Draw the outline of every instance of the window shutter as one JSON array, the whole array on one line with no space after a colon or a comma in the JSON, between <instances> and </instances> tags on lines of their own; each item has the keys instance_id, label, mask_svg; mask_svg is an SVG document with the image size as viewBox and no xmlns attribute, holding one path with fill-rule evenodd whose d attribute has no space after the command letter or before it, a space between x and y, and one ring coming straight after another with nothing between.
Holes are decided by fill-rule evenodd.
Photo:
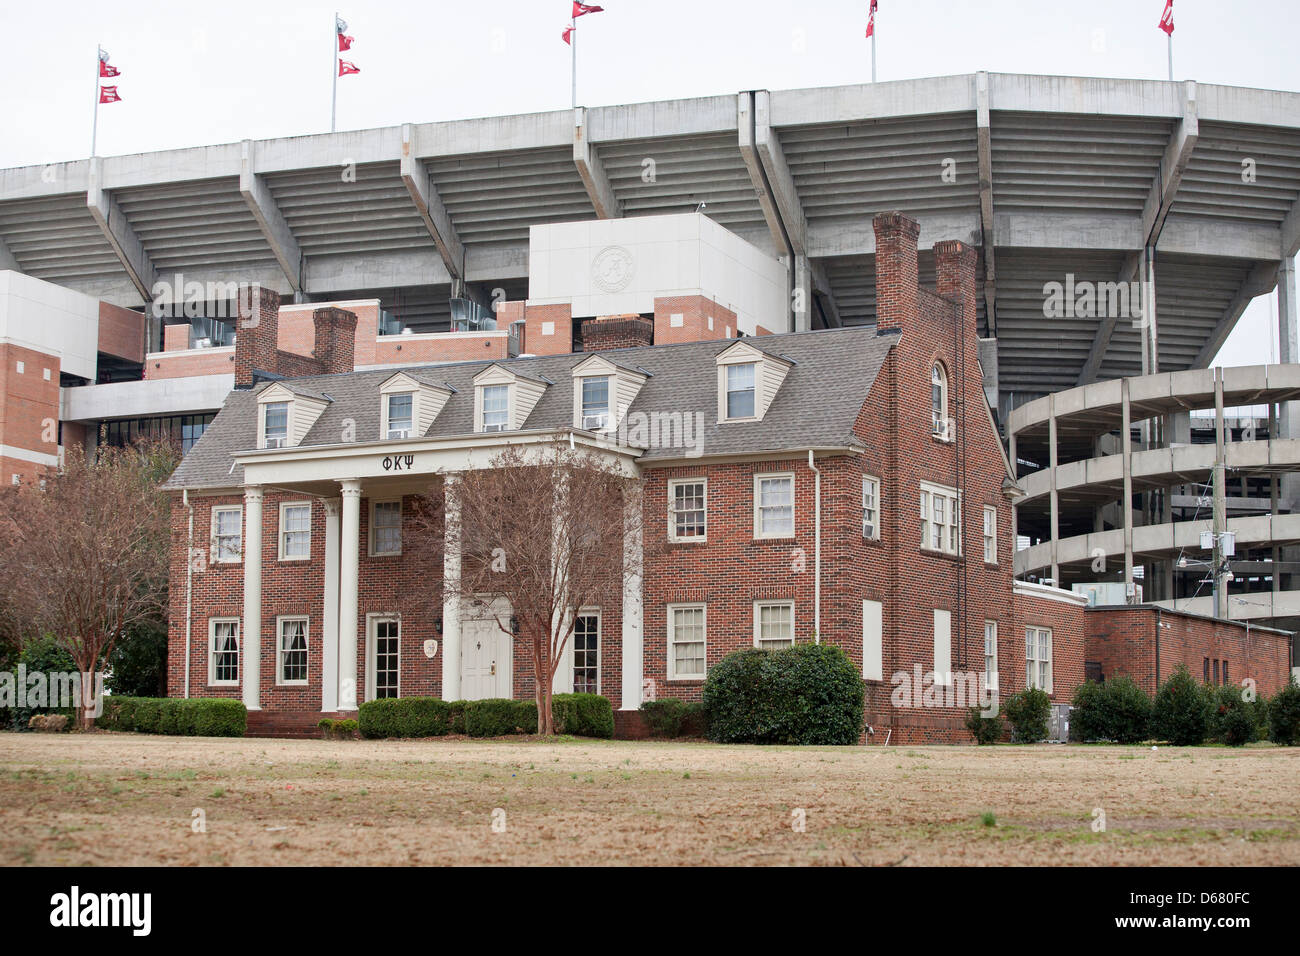
<instances>
[{"instance_id":1,"label":"window shutter","mask_svg":"<svg viewBox=\"0 0 1300 956\"><path fill-rule=\"evenodd\" d=\"M863 600L863 675L866 680L883 680L883 605L880 601Z\"/></svg>"}]
</instances>

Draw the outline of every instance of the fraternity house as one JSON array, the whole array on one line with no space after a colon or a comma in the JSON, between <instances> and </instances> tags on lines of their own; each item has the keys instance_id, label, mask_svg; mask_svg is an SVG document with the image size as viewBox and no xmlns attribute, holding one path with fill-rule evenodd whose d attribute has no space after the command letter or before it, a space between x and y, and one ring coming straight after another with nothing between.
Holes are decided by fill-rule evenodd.
<instances>
[{"instance_id":1,"label":"fraternity house","mask_svg":"<svg viewBox=\"0 0 1300 956\"><path fill-rule=\"evenodd\" d=\"M1013 581L1015 483L984 392L976 320L976 250L957 240L934 244L936 290L918 287L918 223L896 212L875 216L877 326L732 338L730 329L699 323L699 340L654 345L654 316L574 316L571 339L586 350L352 371L355 315L335 307L316 308L314 352L293 356L277 346L278 296L263 290L236 338L236 389L165 487L174 492L168 677L170 695L240 697L250 709L250 732L293 732L380 696L533 697L525 643L458 601L442 583L460 572L453 543L439 556L414 548L414 501L437 488L455 514L455 474L487 465L507 445L571 444L605 458L638 481L646 534L663 535L662 548L628 547L632 569L595 607L582 608L554 689L597 692L612 700L621 733L636 733L635 709L650 696L699 700L707 672L731 651L818 640L843 647L866 681L866 743L966 742L963 720L979 686L1002 699L1030 685L1063 706L1085 677L1090 629L1110 612L1058 588ZM1257 676L1266 693L1286 678L1286 635L1254 629L1226 677ZM1119 642L1110 626L1105 676L1146 665L1145 644ZM1207 633L1185 644L1193 666L1221 629L1236 637L1237 625L1200 619ZM1134 635L1157 609L1126 607ZM1252 676L1263 646L1269 673Z\"/></svg>"}]
</instances>

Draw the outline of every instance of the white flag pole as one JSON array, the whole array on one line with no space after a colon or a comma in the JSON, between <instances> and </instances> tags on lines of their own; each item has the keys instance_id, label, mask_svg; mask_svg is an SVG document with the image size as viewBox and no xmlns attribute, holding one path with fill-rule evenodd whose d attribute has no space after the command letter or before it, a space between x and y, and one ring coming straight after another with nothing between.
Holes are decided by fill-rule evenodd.
<instances>
[{"instance_id":1,"label":"white flag pole","mask_svg":"<svg viewBox=\"0 0 1300 956\"><path fill-rule=\"evenodd\" d=\"M102 61L103 50L97 43L97 55L96 59L94 89L95 90L94 103L94 108L92 128L92 140L91 154L92 159L96 155L97 127L98 108L100 99L100 65Z\"/></svg>"},{"instance_id":2,"label":"white flag pole","mask_svg":"<svg viewBox=\"0 0 1300 956\"><path fill-rule=\"evenodd\" d=\"M871 42L872 74L872 82L875 83L877 78L876 65L876 29L873 18L873 26Z\"/></svg>"},{"instance_id":3,"label":"white flag pole","mask_svg":"<svg viewBox=\"0 0 1300 956\"><path fill-rule=\"evenodd\" d=\"M576 25L576 16L571 19L570 37L571 43L571 76L572 98L572 107L576 110L577 97L576 94L576 48L577 44Z\"/></svg>"},{"instance_id":4,"label":"white flag pole","mask_svg":"<svg viewBox=\"0 0 1300 956\"><path fill-rule=\"evenodd\" d=\"M1168 36L1168 78L1170 81L1174 80L1173 55L1172 42L1172 32Z\"/></svg>"},{"instance_id":5,"label":"white flag pole","mask_svg":"<svg viewBox=\"0 0 1300 956\"><path fill-rule=\"evenodd\" d=\"M338 43L338 11L334 15L333 29L331 45L332 102L331 111L331 133L335 132L336 126L337 87L338 69L337 51Z\"/></svg>"}]
</instances>

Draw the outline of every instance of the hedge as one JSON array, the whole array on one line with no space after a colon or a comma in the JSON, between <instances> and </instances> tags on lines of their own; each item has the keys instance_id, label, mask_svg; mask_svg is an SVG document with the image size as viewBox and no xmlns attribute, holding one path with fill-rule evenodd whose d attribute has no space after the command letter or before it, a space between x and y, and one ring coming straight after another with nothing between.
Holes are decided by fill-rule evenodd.
<instances>
[{"instance_id":1,"label":"hedge","mask_svg":"<svg viewBox=\"0 0 1300 956\"><path fill-rule=\"evenodd\" d=\"M359 706L359 728L362 736L371 739L435 737L450 734L464 734L475 737L486 737L537 733L537 707L533 700L492 699L473 701L448 701L427 697L404 697L370 700ZM612 707L607 698L591 694L555 694L552 698L552 715L557 733L611 739L614 727Z\"/></svg>"},{"instance_id":2,"label":"hedge","mask_svg":"<svg viewBox=\"0 0 1300 956\"><path fill-rule=\"evenodd\" d=\"M797 744L856 744L861 733L864 719L864 684L858 671L842 648L826 644L801 644L775 651L745 650L730 653L709 672L703 688L703 702L708 724L707 736L715 742Z\"/></svg>"},{"instance_id":3,"label":"hedge","mask_svg":"<svg viewBox=\"0 0 1300 956\"><path fill-rule=\"evenodd\" d=\"M1209 690L1212 705L1209 728L1211 738L1229 746L1243 746L1255 739L1257 727L1253 703L1243 700L1242 687L1228 685Z\"/></svg>"},{"instance_id":4,"label":"hedge","mask_svg":"<svg viewBox=\"0 0 1300 956\"><path fill-rule=\"evenodd\" d=\"M1004 726L1001 716L985 716L984 708L976 706L969 708L965 722L966 727L978 745L989 745L997 743L1001 738Z\"/></svg>"},{"instance_id":5,"label":"hedge","mask_svg":"<svg viewBox=\"0 0 1300 956\"><path fill-rule=\"evenodd\" d=\"M705 731L705 715L702 703L685 701L675 698L663 698L644 702L640 707L651 736L665 738L676 738L684 736L703 736Z\"/></svg>"},{"instance_id":6,"label":"hedge","mask_svg":"<svg viewBox=\"0 0 1300 956\"><path fill-rule=\"evenodd\" d=\"M1144 690L1125 674L1104 683L1089 681L1077 687L1072 701L1071 738L1083 741L1112 741L1123 744L1133 744L1148 739L1152 704Z\"/></svg>"},{"instance_id":7,"label":"hedge","mask_svg":"<svg viewBox=\"0 0 1300 956\"><path fill-rule=\"evenodd\" d=\"M195 698L145 698L110 696L104 699L103 713L96 720L96 726L104 729L187 736L243 737L246 729L247 711L242 702L229 699Z\"/></svg>"},{"instance_id":8,"label":"hedge","mask_svg":"<svg viewBox=\"0 0 1300 956\"><path fill-rule=\"evenodd\" d=\"M1269 702L1267 706L1268 715L1269 739L1275 743L1290 746L1300 742L1300 689L1293 676L1286 686L1280 690Z\"/></svg>"},{"instance_id":9,"label":"hedge","mask_svg":"<svg viewBox=\"0 0 1300 956\"><path fill-rule=\"evenodd\" d=\"M1151 723L1151 736L1177 746L1192 746L1202 744L1208 736L1213 690L1196 682L1184 665L1180 665L1169 679L1159 686L1153 705Z\"/></svg>"},{"instance_id":10,"label":"hedge","mask_svg":"<svg viewBox=\"0 0 1300 956\"><path fill-rule=\"evenodd\" d=\"M1037 688L1029 688L1007 699L1005 712L1013 730L1013 741L1019 743L1037 743L1047 739L1049 727L1050 700L1046 692Z\"/></svg>"}]
</instances>

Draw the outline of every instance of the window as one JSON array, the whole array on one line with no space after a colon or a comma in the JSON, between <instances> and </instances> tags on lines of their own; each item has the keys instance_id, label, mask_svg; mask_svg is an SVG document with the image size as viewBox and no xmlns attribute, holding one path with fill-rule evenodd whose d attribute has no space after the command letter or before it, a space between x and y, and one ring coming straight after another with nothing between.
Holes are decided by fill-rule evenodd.
<instances>
[{"instance_id":1,"label":"window","mask_svg":"<svg viewBox=\"0 0 1300 956\"><path fill-rule=\"evenodd\" d=\"M1222 683L1226 685L1230 684L1229 671L1229 666L1228 661L1224 660L1222 663Z\"/></svg>"},{"instance_id":2,"label":"window","mask_svg":"<svg viewBox=\"0 0 1300 956\"><path fill-rule=\"evenodd\" d=\"M863 537L869 540L878 540L880 531L879 520L879 480L869 476L864 476L862 485Z\"/></svg>"},{"instance_id":3,"label":"window","mask_svg":"<svg viewBox=\"0 0 1300 956\"><path fill-rule=\"evenodd\" d=\"M952 683L951 666L951 611L935 609L933 615L934 684L947 686Z\"/></svg>"},{"instance_id":4,"label":"window","mask_svg":"<svg viewBox=\"0 0 1300 956\"><path fill-rule=\"evenodd\" d=\"M402 503L399 499L391 501L377 501L372 504L371 527L371 555L393 555L401 553L401 533Z\"/></svg>"},{"instance_id":5,"label":"window","mask_svg":"<svg viewBox=\"0 0 1300 956\"><path fill-rule=\"evenodd\" d=\"M586 430L600 430L610 427L610 378L606 376L584 377L581 382L581 427Z\"/></svg>"},{"instance_id":6,"label":"window","mask_svg":"<svg viewBox=\"0 0 1300 956\"><path fill-rule=\"evenodd\" d=\"M210 647L208 685L238 685L238 646L240 625L238 619L214 619L210 625Z\"/></svg>"},{"instance_id":7,"label":"window","mask_svg":"<svg viewBox=\"0 0 1300 956\"><path fill-rule=\"evenodd\" d=\"M1217 686L1220 682L1219 676L1220 667L1220 663L1218 659L1212 661L1213 669L1213 681Z\"/></svg>"},{"instance_id":8,"label":"window","mask_svg":"<svg viewBox=\"0 0 1300 956\"><path fill-rule=\"evenodd\" d=\"M288 402L270 402L264 405L264 448L277 448L286 446L288 442L288 428L289 406Z\"/></svg>"},{"instance_id":9,"label":"window","mask_svg":"<svg viewBox=\"0 0 1300 956\"><path fill-rule=\"evenodd\" d=\"M1037 688L1052 694L1052 633L1050 629L1029 627L1025 630L1026 646L1026 656L1027 688Z\"/></svg>"},{"instance_id":10,"label":"window","mask_svg":"<svg viewBox=\"0 0 1300 956\"><path fill-rule=\"evenodd\" d=\"M883 679L883 603L872 600L863 600L863 679L879 681Z\"/></svg>"},{"instance_id":11,"label":"window","mask_svg":"<svg viewBox=\"0 0 1300 956\"><path fill-rule=\"evenodd\" d=\"M990 564L996 564L998 559L997 550L997 511L995 506L985 506L983 510L983 539L984 561Z\"/></svg>"},{"instance_id":12,"label":"window","mask_svg":"<svg viewBox=\"0 0 1300 956\"><path fill-rule=\"evenodd\" d=\"M310 560L310 540L311 504L306 502L282 503L280 511L280 547L279 560Z\"/></svg>"},{"instance_id":13,"label":"window","mask_svg":"<svg viewBox=\"0 0 1300 956\"><path fill-rule=\"evenodd\" d=\"M706 610L704 604L683 606L668 606L668 679L704 679L706 671Z\"/></svg>"},{"instance_id":14,"label":"window","mask_svg":"<svg viewBox=\"0 0 1300 956\"><path fill-rule=\"evenodd\" d=\"M754 647L763 650L775 650L792 646L794 642L794 606L792 602L779 602L775 603L755 603L754 608Z\"/></svg>"},{"instance_id":15,"label":"window","mask_svg":"<svg viewBox=\"0 0 1300 956\"><path fill-rule=\"evenodd\" d=\"M986 621L984 627L984 675L985 687L995 690L998 686L998 659L997 636L997 623L993 621Z\"/></svg>"},{"instance_id":16,"label":"window","mask_svg":"<svg viewBox=\"0 0 1300 956\"><path fill-rule=\"evenodd\" d=\"M751 364L726 366L726 416L728 420L753 418L756 414L756 399L755 386L757 365Z\"/></svg>"},{"instance_id":17,"label":"window","mask_svg":"<svg viewBox=\"0 0 1300 956\"><path fill-rule=\"evenodd\" d=\"M399 696L400 656L400 621L394 617L374 620L374 698L395 698Z\"/></svg>"},{"instance_id":18,"label":"window","mask_svg":"<svg viewBox=\"0 0 1300 956\"><path fill-rule=\"evenodd\" d=\"M214 507L211 518L211 559L213 563L224 563L239 562L241 558L242 540L241 530L242 520L242 507L238 506Z\"/></svg>"},{"instance_id":19,"label":"window","mask_svg":"<svg viewBox=\"0 0 1300 956\"><path fill-rule=\"evenodd\" d=\"M400 439L410 437L413 431L413 413L414 397L411 392L387 395L387 420L386 439Z\"/></svg>"},{"instance_id":20,"label":"window","mask_svg":"<svg viewBox=\"0 0 1300 956\"><path fill-rule=\"evenodd\" d=\"M953 554L960 554L960 520L959 495L954 489L922 483L920 492L921 548Z\"/></svg>"},{"instance_id":21,"label":"window","mask_svg":"<svg viewBox=\"0 0 1300 956\"><path fill-rule=\"evenodd\" d=\"M941 363L935 363L932 369L932 435L946 442L950 437L948 410L948 390L946 373Z\"/></svg>"},{"instance_id":22,"label":"window","mask_svg":"<svg viewBox=\"0 0 1300 956\"><path fill-rule=\"evenodd\" d=\"M754 533L756 538L789 538L794 536L794 475L781 475L756 475L754 479L754 500L755 504Z\"/></svg>"},{"instance_id":23,"label":"window","mask_svg":"<svg viewBox=\"0 0 1300 956\"><path fill-rule=\"evenodd\" d=\"M307 651L308 629L308 620L305 616L279 619L279 650L277 664L277 684L302 685L307 683L308 666Z\"/></svg>"},{"instance_id":24,"label":"window","mask_svg":"<svg viewBox=\"0 0 1300 956\"><path fill-rule=\"evenodd\" d=\"M508 423L509 385L488 385L483 387L482 399L483 430L486 432L506 430Z\"/></svg>"},{"instance_id":25,"label":"window","mask_svg":"<svg viewBox=\"0 0 1300 956\"><path fill-rule=\"evenodd\" d=\"M1209 685L1210 681L1210 658L1206 657L1203 660L1203 684Z\"/></svg>"},{"instance_id":26,"label":"window","mask_svg":"<svg viewBox=\"0 0 1300 956\"><path fill-rule=\"evenodd\" d=\"M669 534L672 541L705 541L707 533L707 482L703 480L693 480L670 481L668 486L669 506Z\"/></svg>"},{"instance_id":27,"label":"window","mask_svg":"<svg viewBox=\"0 0 1300 956\"><path fill-rule=\"evenodd\" d=\"M600 615L594 612L582 612L576 617L573 638L573 692L599 694L599 645Z\"/></svg>"}]
</instances>

